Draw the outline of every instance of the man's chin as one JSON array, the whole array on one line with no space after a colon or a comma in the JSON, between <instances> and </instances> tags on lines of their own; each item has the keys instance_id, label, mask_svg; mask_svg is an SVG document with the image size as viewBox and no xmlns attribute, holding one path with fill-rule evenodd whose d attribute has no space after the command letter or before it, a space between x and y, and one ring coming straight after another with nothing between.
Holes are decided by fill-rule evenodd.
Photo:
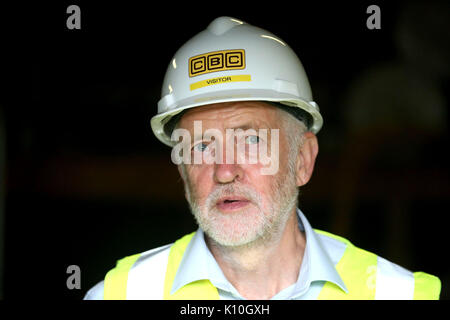
<instances>
[{"instance_id":1,"label":"man's chin","mask_svg":"<svg viewBox=\"0 0 450 320\"><path fill-rule=\"evenodd\" d=\"M255 217L252 219L245 219L250 217L251 215L243 210L239 212L227 213L216 212L217 216L214 220L214 223L210 223L202 228L208 236L220 245L230 247L235 247L249 244L260 238L264 231L263 220L255 221Z\"/></svg>"},{"instance_id":2,"label":"man's chin","mask_svg":"<svg viewBox=\"0 0 450 320\"><path fill-rule=\"evenodd\" d=\"M236 235L236 233L227 233L221 232L220 234L218 233L212 233L208 232L207 234L209 238L210 238L217 244L223 247L230 248L235 248L240 247L247 246L257 240L257 237L253 236L249 236L248 234L244 234Z\"/></svg>"}]
</instances>

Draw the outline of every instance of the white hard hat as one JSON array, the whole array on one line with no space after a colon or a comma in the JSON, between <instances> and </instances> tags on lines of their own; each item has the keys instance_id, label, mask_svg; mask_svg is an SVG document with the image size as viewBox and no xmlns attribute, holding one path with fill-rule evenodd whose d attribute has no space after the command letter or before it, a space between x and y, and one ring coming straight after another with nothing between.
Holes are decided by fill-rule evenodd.
<instances>
[{"instance_id":1,"label":"white hard hat","mask_svg":"<svg viewBox=\"0 0 450 320\"><path fill-rule=\"evenodd\" d=\"M158 114L151 119L151 127L157 138L167 145L172 147L176 142L170 139L171 132L164 127L173 117L185 109L217 103L235 101L263 101L276 102L293 108L297 111L304 110L310 117L308 129L314 133L318 132L322 126L323 122L318 106L312 99L312 95L308 79L301 63L296 55L288 45L278 37L267 31L230 17L218 17L206 29L195 36L183 45L176 53L170 63L166 73L162 88L161 98L158 104Z\"/></svg>"}]
</instances>

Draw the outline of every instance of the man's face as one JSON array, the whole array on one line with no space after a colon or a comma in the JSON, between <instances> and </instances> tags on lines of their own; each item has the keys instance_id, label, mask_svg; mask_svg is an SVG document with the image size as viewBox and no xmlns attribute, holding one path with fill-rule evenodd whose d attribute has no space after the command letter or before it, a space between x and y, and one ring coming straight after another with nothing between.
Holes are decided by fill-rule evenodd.
<instances>
[{"instance_id":1,"label":"man's face","mask_svg":"<svg viewBox=\"0 0 450 320\"><path fill-rule=\"evenodd\" d=\"M217 163L184 164L185 170L179 167L185 183L186 196L197 221L206 234L218 243L225 246L249 245L259 239L267 239L283 230L286 222L296 204L298 192L296 182L296 173L291 171L295 166L289 166L289 161L296 161L296 153L291 153L291 159L285 130L280 127L282 122L279 110L272 106L259 102L236 102L234 103L223 103L190 109L180 120L178 127L189 131L192 138L190 147L193 157L195 153L222 152L223 161ZM254 129L253 134L244 135L241 139L245 148L238 150L236 146L238 138L224 139L220 142L216 140L213 148L210 142L194 136L194 121L201 121L203 132L209 129L218 129L225 138L227 129ZM269 175L262 175L261 170L267 163L243 161L237 162L238 157L249 159L261 143L267 143L267 150L273 150L270 143L278 143L278 155L271 155L271 161L278 161L279 168L276 173ZM267 141L263 141L258 135L261 128L268 131ZM275 129L279 129L279 139L270 141L271 132ZM226 161L227 154L232 150L234 161Z\"/></svg>"}]
</instances>

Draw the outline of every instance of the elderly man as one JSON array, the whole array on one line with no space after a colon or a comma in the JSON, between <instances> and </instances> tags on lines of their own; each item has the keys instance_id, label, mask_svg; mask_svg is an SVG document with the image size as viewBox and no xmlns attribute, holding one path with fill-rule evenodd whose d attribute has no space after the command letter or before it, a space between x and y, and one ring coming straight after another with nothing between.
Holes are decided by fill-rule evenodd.
<instances>
[{"instance_id":1,"label":"elderly man","mask_svg":"<svg viewBox=\"0 0 450 320\"><path fill-rule=\"evenodd\" d=\"M121 259L102 281L87 293L85 299L439 299L440 279L422 272L413 273L374 254L358 248L344 238L313 229L297 206L298 188L306 184L312 175L318 150L317 134L323 123L317 104L313 102L308 80L300 61L286 43L271 33L233 18L222 17L215 20L203 31L183 45L170 63L164 82L157 115L152 118L151 126L158 139L172 147L172 159L177 165L185 186L186 199L199 226L198 230L168 245Z\"/></svg>"}]
</instances>

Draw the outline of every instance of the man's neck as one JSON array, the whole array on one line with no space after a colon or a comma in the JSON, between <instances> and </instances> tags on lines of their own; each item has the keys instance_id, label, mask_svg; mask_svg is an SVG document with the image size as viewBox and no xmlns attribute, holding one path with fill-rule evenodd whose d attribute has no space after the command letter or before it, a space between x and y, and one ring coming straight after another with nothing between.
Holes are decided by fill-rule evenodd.
<instances>
[{"instance_id":1,"label":"man's neck","mask_svg":"<svg viewBox=\"0 0 450 320\"><path fill-rule=\"evenodd\" d=\"M205 236L207 244L212 253L226 277L245 299L269 299L282 290L295 283L298 277L306 243L305 235L298 228L297 216L295 210L288 220L282 234L248 246L234 247L233 248L221 246Z\"/></svg>"}]
</instances>

